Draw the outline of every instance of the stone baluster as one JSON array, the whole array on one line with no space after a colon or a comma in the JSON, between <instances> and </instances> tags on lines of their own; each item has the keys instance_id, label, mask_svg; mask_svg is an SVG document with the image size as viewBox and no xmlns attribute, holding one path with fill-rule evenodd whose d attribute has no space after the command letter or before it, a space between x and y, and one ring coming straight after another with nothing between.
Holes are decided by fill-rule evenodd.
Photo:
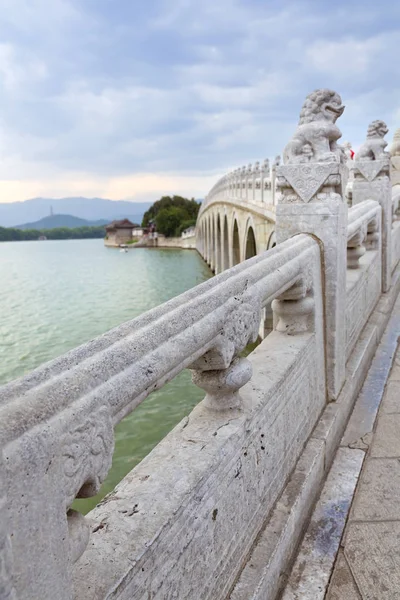
<instances>
[{"instance_id":1,"label":"stone baluster","mask_svg":"<svg viewBox=\"0 0 400 600\"><path fill-rule=\"evenodd\" d=\"M347 268L352 269L356 269L360 267L359 260L366 252L366 248L364 242L367 236L367 223L365 226L361 227L357 232L347 243Z\"/></svg>"},{"instance_id":2,"label":"stone baluster","mask_svg":"<svg viewBox=\"0 0 400 600\"><path fill-rule=\"evenodd\" d=\"M303 280L301 280L273 301L271 306L274 314L275 328L278 331L290 335L294 335L315 329L313 323L314 311L314 300L310 291L310 286Z\"/></svg>"},{"instance_id":3,"label":"stone baluster","mask_svg":"<svg viewBox=\"0 0 400 600\"><path fill-rule=\"evenodd\" d=\"M242 200L244 199L245 201L246 197L246 176L247 170L245 166L243 166L241 170L241 196L240 196Z\"/></svg>"},{"instance_id":4,"label":"stone baluster","mask_svg":"<svg viewBox=\"0 0 400 600\"><path fill-rule=\"evenodd\" d=\"M374 219L368 223L367 228L367 235L366 239L365 246L367 250L376 250L379 246L380 240L379 227L379 223L377 219Z\"/></svg>"},{"instance_id":5,"label":"stone baluster","mask_svg":"<svg viewBox=\"0 0 400 600\"><path fill-rule=\"evenodd\" d=\"M344 194L348 171L342 151L337 146L336 142L342 135L335 122L344 110L340 96L332 90L322 89L314 92L307 97L300 114L299 129L288 144L284 151L284 166L276 166L277 186L280 192L276 209L276 235L278 244L298 233L308 233L317 237L321 242L323 250L323 271L325 295L325 325L327 381L327 393L330 400L337 399L345 378L345 351L346 335L345 326L347 223L347 205ZM314 133L318 125L318 134Z\"/></svg>"},{"instance_id":6,"label":"stone baluster","mask_svg":"<svg viewBox=\"0 0 400 600\"><path fill-rule=\"evenodd\" d=\"M392 189L392 197L397 199L393 204L392 213L392 220L395 221L400 219L400 128L396 130L394 135L393 142L390 148L390 169Z\"/></svg>"},{"instance_id":7,"label":"stone baluster","mask_svg":"<svg viewBox=\"0 0 400 600\"><path fill-rule=\"evenodd\" d=\"M235 171L235 198L239 199L240 198L241 188L241 181L240 168L237 168Z\"/></svg>"},{"instance_id":8,"label":"stone baluster","mask_svg":"<svg viewBox=\"0 0 400 600\"><path fill-rule=\"evenodd\" d=\"M365 200L371 199L378 201L382 208L382 291L388 291L391 284L391 240L392 218L392 191L390 177L390 158L388 153L384 150L387 145L384 137L388 131L386 124L381 119L371 123L368 129L366 141L360 148L355 157L354 164L354 177L352 195L352 202L353 206Z\"/></svg>"},{"instance_id":9,"label":"stone baluster","mask_svg":"<svg viewBox=\"0 0 400 600\"><path fill-rule=\"evenodd\" d=\"M232 311L228 313L225 325L212 347L206 354L191 365L193 382L207 393L203 402L208 408L217 411L233 409L237 408L241 404L240 390L252 377L252 367L250 362L245 358L239 356L246 346L256 340L262 315L261 304L261 297L253 290L240 293L233 299L234 305Z\"/></svg>"},{"instance_id":10,"label":"stone baluster","mask_svg":"<svg viewBox=\"0 0 400 600\"><path fill-rule=\"evenodd\" d=\"M271 174L271 182L272 200L272 204L275 205L276 203L276 171L279 166L281 162L281 158L279 155L275 157L272 167Z\"/></svg>"},{"instance_id":11,"label":"stone baluster","mask_svg":"<svg viewBox=\"0 0 400 600\"><path fill-rule=\"evenodd\" d=\"M246 202L250 202L252 200L252 196L253 172L252 165L253 164L249 163L246 174Z\"/></svg>"},{"instance_id":12,"label":"stone baluster","mask_svg":"<svg viewBox=\"0 0 400 600\"><path fill-rule=\"evenodd\" d=\"M234 197L234 172L230 172L229 177L229 193L230 197Z\"/></svg>"},{"instance_id":13,"label":"stone baluster","mask_svg":"<svg viewBox=\"0 0 400 600\"><path fill-rule=\"evenodd\" d=\"M268 181L269 180L270 172L269 159L265 159L263 163L262 169L261 186L261 200L263 203L266 202L267 195L265 192L266 190L265 185Z\"/></svg>"},{"instance_id":14,"label":"stone baluster","mask_svg":"<svg viewBox=\"0 0 400 600\"><path fill-rule=\"evenodd\" d=\"M253 201L257 201L259 192L258 193L259 187L260 166L260 165L259 161L256 161L254 165L253 172L253 192L252 197Z\"/></svg>"}]
</instances>

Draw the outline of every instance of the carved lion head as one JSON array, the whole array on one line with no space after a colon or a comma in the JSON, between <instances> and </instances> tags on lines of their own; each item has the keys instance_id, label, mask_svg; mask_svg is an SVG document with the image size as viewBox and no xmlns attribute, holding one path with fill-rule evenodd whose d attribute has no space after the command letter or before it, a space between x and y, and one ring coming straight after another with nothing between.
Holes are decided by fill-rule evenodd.
<instances>
[{"instance_id":1,"label":"carved lion head","mask_svg":"<svg viewBox=\"0 0 400 600\"><path fill-rule=\"evenodd\" d=\"M369 125L367 133L367 138L383 138L388 132L389 131L387 126L386 123L381 120L375 120Z\"/></svg>"},{"instance_id":2,"label":"carved lion head","mask_svg":"<svg viewBox=\"0 0 400 600\"><path fill-rule=\"evenodd\" d=\"M341 97L335 91L327 89L319 89L308 95L303 105L300 115L299 125L301 125L312 122L312 121L321 120L329 121L334 123L343 112L345 107L342 104Z\"/></svg>"}]
</instances>

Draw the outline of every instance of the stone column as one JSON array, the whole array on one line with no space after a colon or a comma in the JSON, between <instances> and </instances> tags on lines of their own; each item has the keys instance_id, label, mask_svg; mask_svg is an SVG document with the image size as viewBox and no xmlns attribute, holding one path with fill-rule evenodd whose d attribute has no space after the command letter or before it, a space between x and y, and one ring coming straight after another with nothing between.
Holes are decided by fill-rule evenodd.
<instances>
[{"instance_id":1,"label":"stone column","mask_svg":"<svg viewBox=\"0 0 400 600\"><path fill-rule=\"evenodd\" d=\"M383 150L388 143L383 139L388 130L386 124L379 120L371 123L368 129L366 142L360 148L355 157L354 166L354 176L352 198L353 206L365 200L376 200L382 206L382 291L387 292L391 285L391 240L392 218L392 193L390 177L390 161L389 154Z\"/></svg>"},{"instance_id":2,"label":"stone column","mask_svg":"<svg viewBox=\"0 0 400 600\"><path fill-rule=\"evenodd\" d=\"M393 210L398 212L397 213L393 212L393 219L395 220L399 218L399 203L398 199L400 196L400 129L397 129L394 135L393 142L390 148L390 169L392 189L392 198L394 202L396 199L395 205L393 205Z\"/></svg>"},{"instance_id":3,"label":"stone column","mask_svg":"<svg viewBox=\"0 0 400 600\"><path fill-rule=\"evenodd\" d=\"M278 167L279 167L281 160L281 156L277 155L274 160L271 171L271 184L272 200L272 204L275 205L276 203L276 199L277 195L276 191L276 173Z\"/></svg>"},{"instance_id":4,"label":"stone column","mask_svg":"<svg viewBox=\"0 0 400 600\"><path fill-rule=\"evenodd\" d=\"M280 192L276 209L276 235L278 244L298 233L312 234L321 241L323 249L323 261L322 266L324 283L325 335L327 382L327 395L330 400L337 399L345 379L345 345L346 341L345 320L347 231L347 204L345 197L348 170L345 164L346 157L336 143L342 134L335 123L344 110L340 96L333 91L324 89L315 91L307 97L300 115L299 127L284 151L284 165L277 167L277 185Z\"/></svg>"}]
</instances>

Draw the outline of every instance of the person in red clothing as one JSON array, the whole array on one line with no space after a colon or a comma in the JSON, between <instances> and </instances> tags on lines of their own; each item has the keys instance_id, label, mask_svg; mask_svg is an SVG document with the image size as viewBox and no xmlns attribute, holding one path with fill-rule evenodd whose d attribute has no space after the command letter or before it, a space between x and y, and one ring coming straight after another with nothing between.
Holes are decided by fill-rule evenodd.
<instances>
[{"instance_id":1,"label":"person in red clothing","mask_svg":"<svg viewBox=\"0 0 400 600\"><path fill-rule=\"evenodd\" d=\"M351 144L350 142L344 142L343 144L343 148L347 157L351 160L353 160L355 155L355 153L352 149Z\"/></svg>"}]
</instances>

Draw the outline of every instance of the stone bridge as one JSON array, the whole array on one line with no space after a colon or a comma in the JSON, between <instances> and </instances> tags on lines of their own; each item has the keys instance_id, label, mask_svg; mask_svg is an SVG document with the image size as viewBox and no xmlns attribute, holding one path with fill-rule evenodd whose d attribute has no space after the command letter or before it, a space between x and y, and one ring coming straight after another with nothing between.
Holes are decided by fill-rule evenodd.
<instances>
[{"instance_id":1,"label":"stone bridge","mask_svg":"<svg viewBox=\"0 0 400 600\"><path fill-rule=\"evenodd\" d=\"M260 167L260 162L236 170L220 179L208 194L199 211L196 232L197 249L213 271L217 274L241 262L275 246L275 206L277 194L276 185L276 168L281 163L278 155L271 166L267 158Z\"/></svg>"},{"instance_id":2,"label":"stone bridge","mask_svg":"<svg viewBox=\"0 0 400 600\"><path fill-rule=\"evenodd\" d=\"M374 121L353 165L352 206L348 208L345 193L348 171L336 122L343 110L339 95L320 89L306 99L296 132L283 153L283 165L276 166L274 184L266 168L236 172L219 182L199 214L199 250L221 274L1 388L0 395L0 596L1 600L269 600L324 599L340 541L400 332L400 238L399 201L400 139L395 137L391 156L384 151L386 126ZM194 384L206 392L203 401L86 517L71 508L74 498L95 496L110 469L114 446L114 427L147 397L186 368L191 369ZM264 307L272 305L274 329L245 359L242 352L257 336ZM341 441L354 406L356 418L344 447ZM385 442L392 445L399 433L394 430ZM271 233L275 219L276 247L272 247ZM396 456L394 447L389 447L387 456ZM381 598L397 598L395 592Z\"/></svg>"}]
</instances>

